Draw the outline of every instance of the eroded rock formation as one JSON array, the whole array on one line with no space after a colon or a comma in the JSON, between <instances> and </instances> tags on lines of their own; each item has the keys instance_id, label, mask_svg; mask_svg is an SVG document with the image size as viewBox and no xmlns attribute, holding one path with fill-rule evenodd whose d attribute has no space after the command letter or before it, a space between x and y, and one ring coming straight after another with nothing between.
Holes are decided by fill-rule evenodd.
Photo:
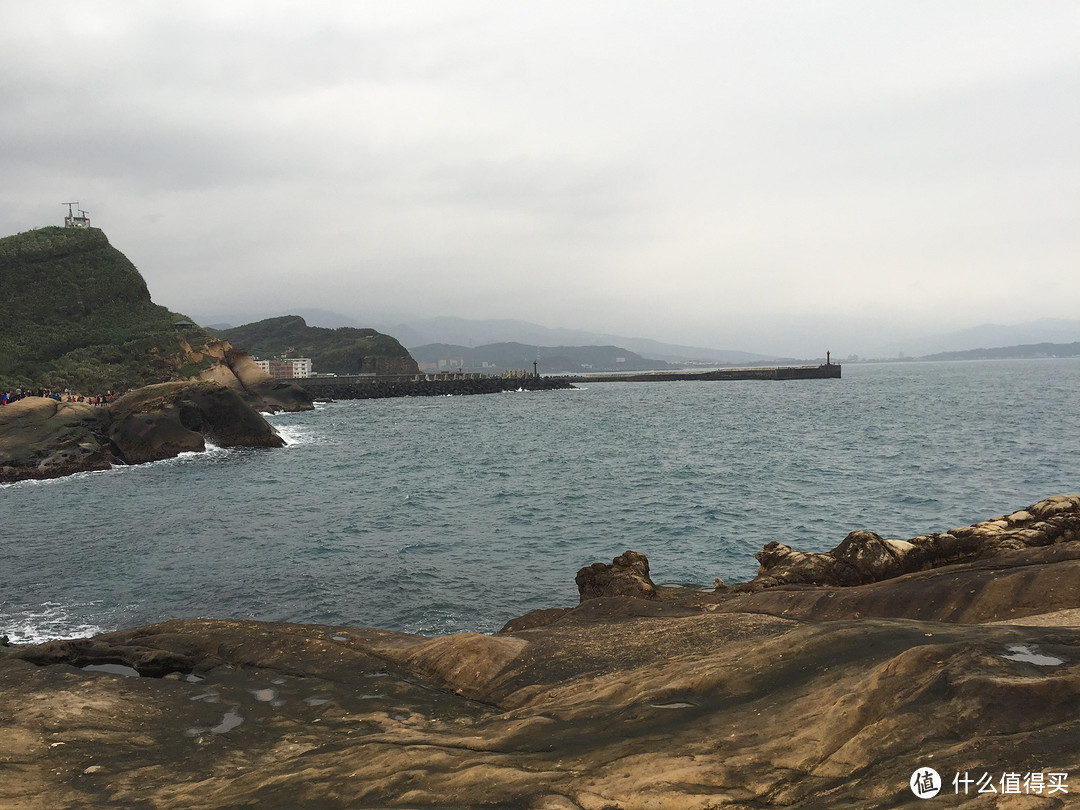
<instances>
[{"instance_id":1,"label":"eroded rock formation","mask_svg":"<svg viewBox=\"0 0 1080 810\"><path fill-rule=\"evenodd\" d=\"M134 464L174 457L183 452L203 451L207 439L219 446L280 447L285 443L271 425L232 389L209 382L175 382L144 387L122 397L106 408L77 402L62 402L40 397L28 397L0 408L0 482L57 477L83 471L107 469L114 464Z\"/></svg>"},{"instance_id":2,"label":"eroded rock formation","mask_svg":"<svg viewBox=\"0 0 1080 810\"><path fill-rule=\"evenodd\" d=\"M610 565L598 562L579 570L576 579L580 601L607 596L626 596L649 599L658 599L658 594L649 574L649 564L645 555L638 552L628 550L612 560Z\"/></svg>"},{"instance_id":3,"label":"eroded rock formation","mask_svg":"<svg viewBox=\"0 0 1080 810\"><path fill-rule=\"evenodd\" d=\"M137 463L173 457L180 452L205 449L205 439L223 447L282 447L284 442L274 429L231 388L207 382L197 383L165 383L140 389L123 396L111 406L110 440L126 463Z\"/></svg>"},{"instance_id":4,"label":"eroded rock formation","mask_svg":"<svg viewBox=\"0 0 1080 810\"><path fill-rule=\"evenodd\" d=\"M770 543L756 556L760 564L758 576L743 588L758 589L783 584L844 585L866 584L908 573L960 562L991 558L1009 551L1080 540L1080 495L1071 494L1050 497L1024 509L969 526L906 540L889 540L867 531L853 531L833 550L820 554L800 552L776 541Z\"/></svg>"},{"instance_id":5,"label":"eroded rock formation","mask_svg":"<svg viewBox=\"0 0 1080 810\"><path fill-rule=\"evenodd\" d=\"M108 469L116 460L106 437L109 420L108 410L81 403L67 403L39 397L28 397L0 408L0 482L20 480L24 478L53 478L77 472Z\"/></svg>"},{"instance_id":6,"label":"eroded rock formation","mask_svg":"<svg viewBox=\"0 0 1080 810\"><path fill-rule=\"evenodd\" d=\"M214 382L233 389L260 411L271 413L282 411L290 412L314 409L312 397L296 383L285 380L277 380L257 366L249 354L234 348L225 340L212 340L207 342L199 354L206 354L217 359L217 363L200 373L199 379Z\"/></svg>"}]
</instances>

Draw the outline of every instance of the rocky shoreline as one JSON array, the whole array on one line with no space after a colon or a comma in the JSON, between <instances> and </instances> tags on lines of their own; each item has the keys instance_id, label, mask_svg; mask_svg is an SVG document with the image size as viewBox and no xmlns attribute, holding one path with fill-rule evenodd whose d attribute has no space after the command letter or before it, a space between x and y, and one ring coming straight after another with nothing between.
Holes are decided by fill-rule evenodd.
<instances>
[{"instance_id":1,"label":"rocky shoreline","mask_svg":"<svg viewBox=\"0 0 1080 810\"><path fill-rule=\"evenodd\" d=\"M563 809L764 807L843 808L923 806L909 785L912 775L933 767L940 775L943 807L969 800L982 807L1051 808L1071 806L1080 782L1080 496L1063 494L978 524L899 542L855 531L830 553L814 556L771 544L757 555L763 567L753 581L702 592L657 587L643 555L630 552L578 572L580 603L512 619L499 634L430 638L363 628L192 619L173 621L82 639L0 649L0 804L6 807L513 807ZM135 678L86 666L121 667Z\"/></svg>"},{"instance_id":2,"label":"rocky shoreline","mask_svg":"<svg viewBox=\"0 0 1080 810\"><path fill-rule=\"evenodd\" d=\"M285 443L270 424L232 388L212 382L175 382L147 386L130 393L104 407L31 396L5 406L0 415L0 483L52 478L175 457L184 452L202 452L208 440L222 447L281 447Z\"/></svg>"},{"instance_id":3,"label":"rocky shoreline","mask_svg":"<svg viewBox=\"0 0 1080 810\"><path fill-rule=\"evenodd\" d=\"M211 341L198 352L185 345L185 353L200 360L207 354L216 362L196 379L160 383L133 390L104 407L31 395L0 408L0 483L61 477L77 473L173 458L184 452L202 452L208 440L221 447L281 447L285 443L261 414L266 412L312 410L312 397L291 382L275 380L256 366L251 357L222 341Z\"/></svg>"}]
</instances>

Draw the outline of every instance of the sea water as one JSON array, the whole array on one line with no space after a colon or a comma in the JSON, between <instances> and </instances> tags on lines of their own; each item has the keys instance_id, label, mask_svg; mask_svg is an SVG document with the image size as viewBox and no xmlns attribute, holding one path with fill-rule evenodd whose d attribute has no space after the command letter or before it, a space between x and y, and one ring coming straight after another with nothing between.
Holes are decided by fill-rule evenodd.
<instances>
[{"instance_id":1,"label":"sea water","mask_svg":"<svg viewBox=\"0 0 1080 810\"><path fill-rule=\"evenodd\" d=\"M370 626L426 634L493 630L531 609L577 604L576 570L631 549L647 554L655 582L712 585L714 578L744 582L756 572L754 553L773 539L807 551L828 551L856 528L902 540L1007 513L1053 494L1080 491L1080 359L847 365L840 380L638 383L592 383L567 391L334 402L308 412L269 417L289 443L281 450L210 450L163 462L0 487L0 632L16 642L75 636L181 617L212 617Z\"/></svg>"}]
</instances>

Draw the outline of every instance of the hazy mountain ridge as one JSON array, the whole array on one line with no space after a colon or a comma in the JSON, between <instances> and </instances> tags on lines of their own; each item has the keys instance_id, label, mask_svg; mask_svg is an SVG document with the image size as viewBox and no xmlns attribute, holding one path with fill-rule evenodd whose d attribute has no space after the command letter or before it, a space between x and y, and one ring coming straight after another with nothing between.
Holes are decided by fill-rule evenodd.
<instances>
[{"instance_id":1,"label":"hazy mountain ridge","mask_svg":"<svg viewBox=\"0 0 1080 810\"><path fill-rule=\"evenodd\" d=\"M879 357L927 357L941 353L973 351L990 347L1004 347L1046 343L1065 344L1080 341L1080 319L1041 318L1037 320L1008 325L996 324L985 324L957 331L888 342L866 356Z\"/></svg>"},{"instance_id":2,"label":"hazy mountain ridge","mask_svg":"<svg viewBox=\"0 0 1080 810\"><path fill-rule=\"evenodd\" d=\"M552 328L533 323L510 319L472 320L450 316L414 320L384 327L410 349L432 343L442 343L472 347L513 342L544 347L616 346L648 358L679 364L696 362L709 363L734 363L770 359L769 355L735 350L682 346L649 339L621 336L578 329Z\"/></svg>"},{"instance_id":3,"label":"hazy mountain ridge","mask_svg":"<svg viewBox=\"0 0 1080 810\"><path fill-rule=\"evenodd\" d=\"M511 319L473 320L454 316L414 319L406 317L374 317L364 323L353 317L323 309L295 309L291 314L303 316L310 325L330 328L370 326L395 337L410 350L432 344L442 344L471 348L498 343L519 343L540 347L614 345L648 358L681 365L702 364L724 365L728 364L795 363L823 359L816 356L782 355L679 345L646 338L631 338L579 329L552 328L529 322ZM1044 318L1011 325L987 324L951 332L910 335L867 347L855 345L852 352L833 352L833 360L915 358L949 352L973 351L987 347L1002 347L1045 343L1064 344L1080 341L1080 319ZM231 316L230 322L249 322Z\"/></svg>"},{"instance_id":4,"label":"hazy mountain ridge","mask_svg":"<svg viewBox=\"0 0 1080 810\"><path fill-rule=\"evenodd\" d=\"M353 317L323 309L298 308L288 313L304 317L309 325L331 328L368 326L395 337L409 350L434 344L473 348L500 343L520 343L534 347L579 346L617 346L647 358L678 364L696 363L711 364L750 363L771 360L776 356L737 350L730 350L672 344L647 338L634 338L578 329L554 328L515 319L494 319L474 320L453 316L415 319L401 318L373 318L365 324ZM224 330L270 317L264 314L248 316L231 315L202 320L216 329Z\"/></svg>"},{"instance_id":5,"label":"hazy mountain ridge","mask_svg":"<svg viewBox=\"0 0 1080 810\"><path fill-rule=\"evenodd\" d=\"M937 361L993 359L1023 359L1080 357L1080 341L1071 343L1043 343L987 348L981 348L964 351L938 353L926 356L920 359Z\"/></svg>"},{"instance_id":6,"label":"hazy mountain ridge","mask_svg":"<svg viewBox=\"0 0 1080 810\"><path fill-rule=\"evenodd\" d=\"M493 373L515 369L533 370L534 361L538 372L547 374L586 373L609 371L641 371L670 369L671 365L663 361L647 358L618 346L561 346L549 347L511 342L503 342L474 347L441 343L429 344L411 349L412 356L420 363L435 363L441 358L462 358L465 370Z\"/></svg>"}]
</instances>

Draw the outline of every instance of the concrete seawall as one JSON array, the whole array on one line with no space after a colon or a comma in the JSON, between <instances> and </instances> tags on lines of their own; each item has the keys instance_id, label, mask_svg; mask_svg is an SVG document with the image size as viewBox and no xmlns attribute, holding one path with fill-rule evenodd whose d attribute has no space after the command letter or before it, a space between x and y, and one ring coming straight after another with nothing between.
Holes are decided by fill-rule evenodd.
<instances>
[{"instance_id":1,"label":"concrete seawall","mask_svg":"<svg viewBox=\"0 0 1080 810\"><path fill-rule=\"evenodd\" d=\"M724 369L696 372L660 372L602 375L594 375L572 378L577 381L590 383L607 382L660 382L685 381L785 380L841 379L841 365L828 363L820 365L783 367L740 368Z\"/></svg>"},{"instance_id":2,"label":"concrete seawall","mask_svg":"<svg viewBox=\"0 0 1080 810\"><path fill-rule=\"evenodd\" d=\"M561 377L495 377L476 374L459 375L418 375L306 378L293 380L316 399L365 399L416 396L436 396L486 394L523 390L531 391L567 389L574 387L569 379Z\"/></svg>"},{"instance_id":3,"label":"concrete seawall","mask_svg":"<svg viewBox=\"0 0 1080 810\"><path fill-rule=\"evenodd\" d=\"M486 394L522 390L556 390L574 388L574 383L706 381L840 379L841 367L835 363L813 366L724 369L696 372L663 372L562 377L497 377L478 374L438 375L373 375L349 377L321 377L297 379L293 381L316 399L363 399L417 396L436 396Z\"/></svg>"}]
</instances>

